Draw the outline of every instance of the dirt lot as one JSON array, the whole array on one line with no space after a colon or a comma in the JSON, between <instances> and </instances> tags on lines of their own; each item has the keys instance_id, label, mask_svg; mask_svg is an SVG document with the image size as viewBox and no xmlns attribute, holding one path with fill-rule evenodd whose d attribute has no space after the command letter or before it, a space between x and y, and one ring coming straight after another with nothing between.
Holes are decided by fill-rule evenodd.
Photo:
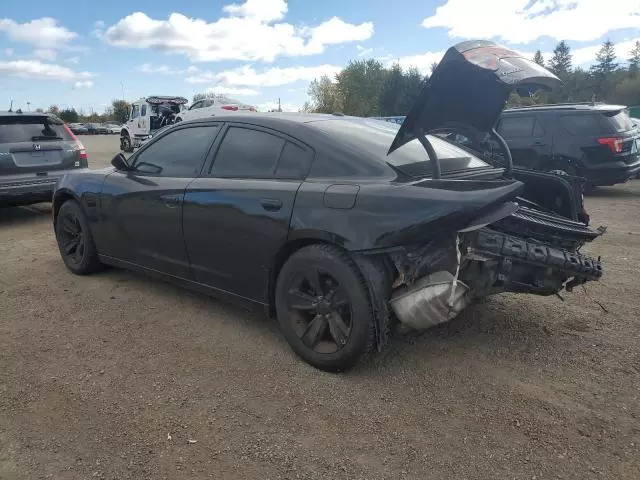
<instances>
[{"instance_id":1,"label":"dirt lot","mask_svg":"<svg viewBox=\"0 0 640 480\"><path fill-rule=\"evenodd\" d=\"M605 279L560 299L502 295L468 309L457 320L413 339L397 339L387 351L348 374L332 375L315 370L293 356L272 320L117 268L87 278L71 275L60 260L52 233L49 205L0 210L0 479L88 479L277 478L324 479L428 478L441 479L640 479L640 283L640 180L625 185L599 189L586 200L595 225L609 224L607 235L587 249L605 260ZM84 137L92 167L105 166L117 148L117 137ZM607 314L591 299L599 300L608 310Z\"/></svg>"}]
</instances>

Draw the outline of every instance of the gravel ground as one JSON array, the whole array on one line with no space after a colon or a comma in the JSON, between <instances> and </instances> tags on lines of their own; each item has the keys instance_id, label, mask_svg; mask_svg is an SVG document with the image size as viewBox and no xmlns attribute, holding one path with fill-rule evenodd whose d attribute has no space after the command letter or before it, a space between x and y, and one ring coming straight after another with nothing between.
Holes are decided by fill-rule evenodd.
<instances>
[{"instance_id":1,"label":"gravel ground","mask_svg":"<svg viewBox=\"0 0 640 480\"><path fill-rule=\"evenodd\" d=\"M608 224L608 233L587 249L605 260L604 280L556 299L502 294L470 308L454 321L411 339L396 339L387 351L345 375L321 373L295 358L271 319L116 268L88 277L74 276L63 267L53 238L49 204L0 210L0 479L137 479L227 478L374 479L380 478L489 479L640 479L640 289L636 277L640 260L640 180L598 190L586 200L594 225ZM114 137L84 137L92 167L106 166L118 147Z\"/></svg>"}]
</instances>

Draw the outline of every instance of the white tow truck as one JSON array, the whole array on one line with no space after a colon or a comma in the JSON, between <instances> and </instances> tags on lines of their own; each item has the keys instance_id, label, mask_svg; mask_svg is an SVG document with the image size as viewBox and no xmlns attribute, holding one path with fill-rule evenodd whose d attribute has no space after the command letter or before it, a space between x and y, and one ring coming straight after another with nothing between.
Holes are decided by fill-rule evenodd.
<instances>
[{"instance_id":1,"label":"white tow truck","mask_svg":"<svg viewBox=\"0 0 640 480\"><path fill-rule=\"evenodd\" d=\"M178 96L151 96L139 99L131 104L128 120L124 124L120 133L120 147L123 152L131 152L153 136L154 132L166 126L173 124L180 113L186 109L185 105L188 101L186 98Z\"/></svg>"}]
</instances>

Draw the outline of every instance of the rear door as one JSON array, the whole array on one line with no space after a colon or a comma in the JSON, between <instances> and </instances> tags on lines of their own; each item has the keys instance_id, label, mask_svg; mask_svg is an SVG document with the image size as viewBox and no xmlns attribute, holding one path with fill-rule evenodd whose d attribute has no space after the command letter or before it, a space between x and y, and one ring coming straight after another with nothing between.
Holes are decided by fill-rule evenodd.
<instances>
[{"instance_id":1,"label":"rear door","mask_svg":"<svg viewBox=\"0 0 640 480\"><path fill-rule=\"evenodd\" d=\"M286 241L296 193L311 165L312 151L302 143L278 132L242 124L231 124L227 128L211 164L206 167L204 175L189 185L185 195L183 220L185 240L194 275L199 282L263 303L267 302L269 272L276 254Z\"/></svg>"},{"instance_id":2,"label":"rear door","mask_svg":"<svg viewBox=\"0 0 640 480\"><path fill-rule=\"evenodd\" d=\"M11 175L23 176L46 175L50 172L72 169L81 166L80 149L78 144L64 125L58 118L42 115L15 114L8 116L0 116L0 176Z\"/></svg>"},{"instance_id":3,"label":"rear door","mask_svg":"<svg viewBox=\"0 0 640 480\"><path fill-rule=\"evenodd\" d=\"M506 140L512 155L514 164L521 167L529 169L542 169L549 160L551 156L552 148L552 138L551 133L537 118L534 112L528 115L520 114L504 115L499 121L497 129L498 133Z\"/></svg>"}]
</instances>

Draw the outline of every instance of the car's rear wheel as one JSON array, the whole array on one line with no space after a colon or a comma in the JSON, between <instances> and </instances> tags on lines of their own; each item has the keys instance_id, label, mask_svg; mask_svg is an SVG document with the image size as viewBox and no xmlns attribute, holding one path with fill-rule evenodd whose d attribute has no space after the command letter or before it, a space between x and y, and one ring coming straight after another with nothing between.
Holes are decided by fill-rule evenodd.
<instances>
[{"instance_id":1,"label":"car's rear wheel","mask_svg":"<svg viewBox=\"0 0 640 480\"><path fill-rule=\"evenodd\" d=\"M74 200L68 200L60 207L56 220L56 238L63 261L69 270L76 274L83 275L99 270L102 266L99 260L86 215L78 203Z\"/></svg>"},{"instance_id":2,"label":"car's rear wheel","mask_svg":"<svg viewBox=\"0 0 640 480\"><path fill-rule=\"evenodd\" d=\"M373 348L375 338L372 309L367 287L361 272L347 253L329 245L313 245L299 250L290 257L281 269L277 280L275 300L278 321L285 336L295 353L315 367L327 371L342 371L351 367Z\"/></svg>"}]
</instances>

